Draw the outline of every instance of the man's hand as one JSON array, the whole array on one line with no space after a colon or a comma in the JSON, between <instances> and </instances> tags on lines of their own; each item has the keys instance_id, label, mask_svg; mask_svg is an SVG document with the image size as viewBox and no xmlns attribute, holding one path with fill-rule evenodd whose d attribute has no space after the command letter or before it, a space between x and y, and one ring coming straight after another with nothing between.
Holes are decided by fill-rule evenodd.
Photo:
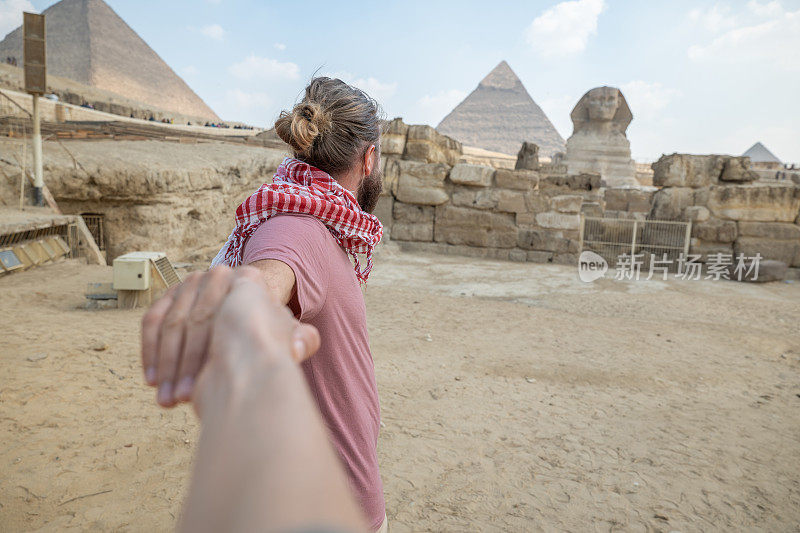
<instances>
[{"instance_id":1,"label":"man's hand","mask_svg":"<svg viewBox=\"0 0 800 533\"><path fill-rule=\"evenodd\" d=\"M253 267L241 267L234 270L220 265L204 273L193 273L180 285L171 289L147 311L142 320L142 359L146 382L150 385L158 387L157 400L161 406L170 407L181 401L187 401L191 399L197 378L207 358L213 320L236 279L241 277L248 278L260 284L264 283L264 274ZM314 353L319 346L319 337L314 328L295 323L292 338L292 357L299 363Z\"/></svg>"}]
</instances>

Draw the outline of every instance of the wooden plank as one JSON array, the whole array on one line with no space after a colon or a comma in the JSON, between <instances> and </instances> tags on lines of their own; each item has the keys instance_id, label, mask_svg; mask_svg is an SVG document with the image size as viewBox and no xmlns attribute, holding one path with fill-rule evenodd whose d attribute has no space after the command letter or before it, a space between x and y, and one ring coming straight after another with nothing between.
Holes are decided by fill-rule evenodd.
<instances>
[{"instance_id":1,"label":"wooden plank","mask_svg":"<svg viewBox=\"0 0 800 533\"><path fill-rule=\"evenodd\" d=\"M96 264L106 266L107 264L106 260L96 243L85 222L81 216L76 216L79 235L81 241L82 241L87 259L90 264Z\"/></svg>"}]
</instances>

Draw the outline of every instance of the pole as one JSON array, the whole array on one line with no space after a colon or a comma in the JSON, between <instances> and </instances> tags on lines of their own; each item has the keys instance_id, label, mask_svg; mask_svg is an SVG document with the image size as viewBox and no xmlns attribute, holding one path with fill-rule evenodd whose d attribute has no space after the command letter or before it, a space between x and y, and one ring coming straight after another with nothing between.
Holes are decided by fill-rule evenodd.
<instances>
[{"instance_id":1,"label":"pole","mask_svg":"<svg viewBox=\"0 0 800 533\"><path fill-rule=\"evenodd\" d=\"M33 94L33 149L34 171L34 186L33 190L34 198L34 206L43 206L43 173L42 150L42 142L40 124L40 117L39 94Z\"/></svg>"}]
</instances>

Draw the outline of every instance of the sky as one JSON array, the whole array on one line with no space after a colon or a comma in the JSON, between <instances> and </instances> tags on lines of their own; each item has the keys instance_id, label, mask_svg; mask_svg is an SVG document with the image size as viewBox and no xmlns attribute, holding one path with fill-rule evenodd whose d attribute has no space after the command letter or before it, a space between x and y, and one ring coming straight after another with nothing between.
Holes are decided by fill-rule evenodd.
<instances>
[{"instance_id":1,"label":"sky","mask_svg":"<svg viewBox=\"0 0 800 533\"><path fill-rule=\"evenodd\" d=\"M740 154L760 140L784 162L800 162L800 0L687 1L593 0L546 1L386 0L379 2L331 1L183 0L105 0L222 118L270 128L281 109L290 109L313 74L334 75L365 90L382 104L387 118L402 116L407 123L438 124L502 59L507 61L565 139L573 133L569 113L583 94L593 87L608 85L621 88L635 116L628 131L633 157L646 162L671 152ZM19 25L21 9L44 10L54 0L0 0L0 36Z\"/></svg>"}]
</instances>

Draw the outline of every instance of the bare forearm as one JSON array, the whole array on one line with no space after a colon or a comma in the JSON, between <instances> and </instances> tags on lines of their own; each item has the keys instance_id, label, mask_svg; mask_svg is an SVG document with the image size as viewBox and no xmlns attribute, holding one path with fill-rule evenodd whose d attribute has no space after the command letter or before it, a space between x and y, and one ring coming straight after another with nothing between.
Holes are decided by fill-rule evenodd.
<instances>
[{"instance_id":1,"label":"bare forearm","mask_svg":"<svg viewBox=\"0 0 800 533\"><path fill-rule=\"evenodd\" d=\"M197 453L196 465L182 526L183 531L206 531L301 530L317 526L346 531L363 531L362 517L351 495L345 478L298 366L293 363L288 353L277 356L265 353L259 348L236 343L231 349L251 351L234 366L213 373L202 391L202 431Z\"/></svg>"},{"instance_id":2,"label":"bare forearm","mask_svg":"<svg viewBox=\"0 0 800 533\"><path fill-rule=\"evenodd\" d=\"M267 293L275 300L280 302L285 305L289 305L295 296L296 288L296 280L294 272L287 264L277 260L268 259L253 262L250 266L256 268L261 275Z\"/></svg>"}]
</instances>

